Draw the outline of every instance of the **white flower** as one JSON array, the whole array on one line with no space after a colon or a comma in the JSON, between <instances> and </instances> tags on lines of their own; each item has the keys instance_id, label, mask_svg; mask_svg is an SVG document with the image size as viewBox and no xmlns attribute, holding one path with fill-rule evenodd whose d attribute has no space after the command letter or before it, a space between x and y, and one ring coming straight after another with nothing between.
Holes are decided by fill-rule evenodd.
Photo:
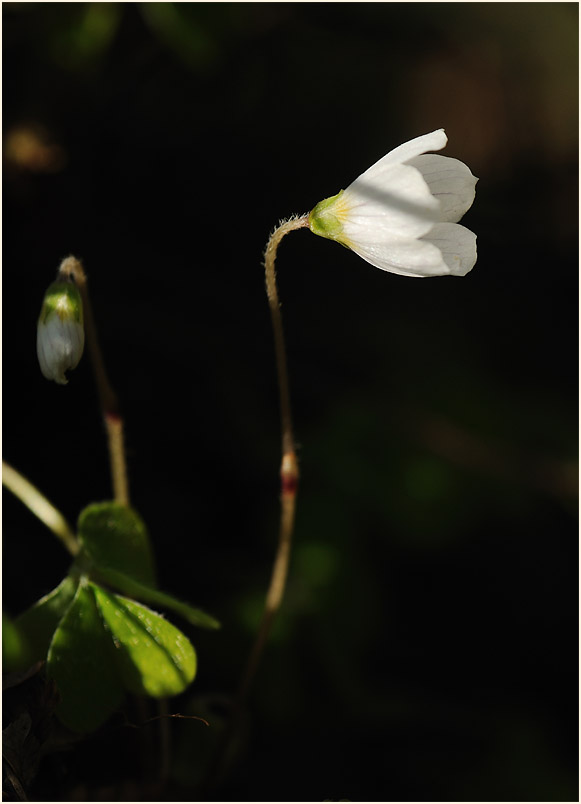
<instances>
[{"instance_id":1,"label":"white flower","mask_svg":"<svg viewBox=\"0 0 581 804\"><path fill-rule=\"evenodd\" d=\"M68 382L65 372L76 367L82 356L84 345L84 334L82 301L77 287L73 282L57 281L50 285L46 292L37 326L37 354L42 374L48 379L64 385Z\"/></svg>"},{"instance_id":2,"label":"white flower","mask_svg":"<svg viewBox=\"0 0 581 804\"><path fill-rule=\"evenodd\" d=\"M319 203L309 215L309 227L314 233L337 241L351 249L368 262L380 269L407 276L420 277L450 274L463 276L472 269L477 259L475 234L457 223L474 202L476 179L465 164L458 160L425 152L444 148L447 142L445 131L441 129L412 140L391 151L361 175L345 190Z\"/></svg>"}]
</instances>

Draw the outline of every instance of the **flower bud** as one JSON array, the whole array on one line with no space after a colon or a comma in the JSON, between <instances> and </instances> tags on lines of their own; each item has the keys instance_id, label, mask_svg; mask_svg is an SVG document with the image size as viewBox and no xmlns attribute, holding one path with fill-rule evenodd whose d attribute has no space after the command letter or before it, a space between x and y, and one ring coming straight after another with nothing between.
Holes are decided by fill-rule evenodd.
<instances>
[{"instance_id":1,"label":"flower bud","mask_svg":"<svg viewBox=\"0 0 581 804\"><path fill-rule=\"evenodd\" d=\"M37 354L43 377L63 385L68 382L65 372L76 367L82 356L84 345L83 309L79 288L72 282L58 280L51 284L45 294L37 328Z\"/></svg>"}]
</instances>

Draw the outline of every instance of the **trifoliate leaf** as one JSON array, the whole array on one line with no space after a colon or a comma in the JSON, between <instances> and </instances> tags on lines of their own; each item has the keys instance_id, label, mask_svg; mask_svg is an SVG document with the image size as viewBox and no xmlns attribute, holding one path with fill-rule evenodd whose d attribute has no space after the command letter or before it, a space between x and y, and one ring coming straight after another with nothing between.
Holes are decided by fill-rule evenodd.
<instances>
[{"instance_id":1,"label":"trifoliate leaf","mask_svg":"<svg viewBox=\"0 0 581 804\"><path fill-rule=\"evenodd\" d=\"M90 505L81 512L78 523L78 533L83 553L97 566L104 565L129 576L150 586L156 585L152 551L146 526L140 517L134 510L116 502L104 502Z\"/></svg>"},{"instance_id":2,"label":"trifoliate leaf","mask_svg":"<svg viewBox=\"0 0 581 804\"><path fill-rule=\"evenodd\" d=\"M211 629L220 628L220 623L214 618L202 611L178 600L168 594L143 584L120 572L102 566L97 569L99 578L109 585L134 598L158 605L162 608L173 610L193 625Z\"/></svg>"},{"instance_id":3,"label":"trifoliate leaf","mask_svg":"<svg viewBox=\"0 0 581 804\"><path fill-rule=\"evenodd\" d=\"M46 659L48 649L58 624L73 600L79 579L69 575L53 590L38 601L15 620L15 624L19 631L30 647L30 658L31 662Z\"/></svg>"},{"instance_id":4,"label":"trifoliate leaf","mask_svg":"<svg viewBox=\"0 0 581 804\"><path fill-rule=\"evenodd\" d=\"M113 594L94 584L90 584L100 613L110 631L117 649L115 655L117 665L125 687L133 693L158 697L167 697L181 693L194 678L196 671L196 655L193 647L185 635L158 614L132 600Z\"/></svg>"},{"instance_id":5,"label":"trifoliate leaf","mask_svg":"<svg viewBox=\"0 0 581 804\"><path fill-rule=\"evenodd\" d=\"M92 731L106 721L122 702L124 694L122 683L115 662L115 647L110 635L105 628L95 601L94 593L86 578L81 578L75 597L55 632L48 652L47 671L56 683L61 700L56 711L62 722L72 730L83 733Z\"/></svg>"}]
</instances>

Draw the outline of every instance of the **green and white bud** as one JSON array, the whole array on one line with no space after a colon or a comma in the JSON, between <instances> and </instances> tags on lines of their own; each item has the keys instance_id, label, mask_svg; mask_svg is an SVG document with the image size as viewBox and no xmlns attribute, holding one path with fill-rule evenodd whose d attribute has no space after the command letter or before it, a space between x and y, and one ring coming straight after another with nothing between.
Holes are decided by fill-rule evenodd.
<instances>
[{"instance_id":1,"label":"green and white bud","mask_svg":"<svg viewBox=\"0 0 581 804\"><path fill-rule=\"evenodd\" d=\"M44 377L59 384L68 383L65 372L74 369L78 364L83 353L84 343L83 309L81 296L78 287L73 282L59 280L52 283L46 291L37 327L37 353L41 371Z\"/></svg>"}]
</instances>

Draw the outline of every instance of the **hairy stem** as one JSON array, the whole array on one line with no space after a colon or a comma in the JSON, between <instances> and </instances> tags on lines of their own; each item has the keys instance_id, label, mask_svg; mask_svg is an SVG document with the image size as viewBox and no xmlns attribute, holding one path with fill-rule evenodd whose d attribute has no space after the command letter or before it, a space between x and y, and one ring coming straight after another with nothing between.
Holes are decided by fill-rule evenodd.
<instances>
[{"instance_id":1,"label":"hairy stem","mask_svg":"<svg viewBox=\"0 0 581 804\"><path fill-rule=\"evenodd\" d=\"M262 619L239 688L237 698L237 709L241 708L256 671L275 616L281 603L287 578L294 521L299 474L294 444L288 373L281 311L276 282L275 264L278 247L283 237L292 231L308 226L308 214L281 222L270 236L264 255L265 280L273 330L278 380L281 422L282 459L280 472L281 484L281 514L277 552L274 561Z\"/></svg>"},{"instance_id":2,"label":"hairy stem","mask_svg":"<svg viewBox=\"0 0 581 804\"><path fill-rule=\"evenodd\" d=\"M244 703L255 675L276 614L283 598L289 565L299 474L294 444L288 375L282 319L276 281L275 263L278 246L285 235L294 230L308 226L308 214L281 222L271 235L265 251L264 260L266 288L273 330L279 392L281 423L282 458L280 471L281 485L281 512L278 543L261 621L242 676L233 705L229 724L222 736L202 787L204 792L211 790L216 784L228 758L229 748L237 730Z\"/></svg>"},{"instance_id":3,"label":"hairy stem","mask_svg":"<svg viewBox=\"0 0 581 804\"><path fill-rule=\"evenodd\" d=\"M308 226L308 214L281 222L271 235L267 244L264 256L265 280L273 330L278 380L281 420L282 454L282 464L284 465L285 455L293 453L294 445L289 386L283 326L277 287L275 265L277 250L283 237L294 230Z\"/></svg>"}]
</instances>

